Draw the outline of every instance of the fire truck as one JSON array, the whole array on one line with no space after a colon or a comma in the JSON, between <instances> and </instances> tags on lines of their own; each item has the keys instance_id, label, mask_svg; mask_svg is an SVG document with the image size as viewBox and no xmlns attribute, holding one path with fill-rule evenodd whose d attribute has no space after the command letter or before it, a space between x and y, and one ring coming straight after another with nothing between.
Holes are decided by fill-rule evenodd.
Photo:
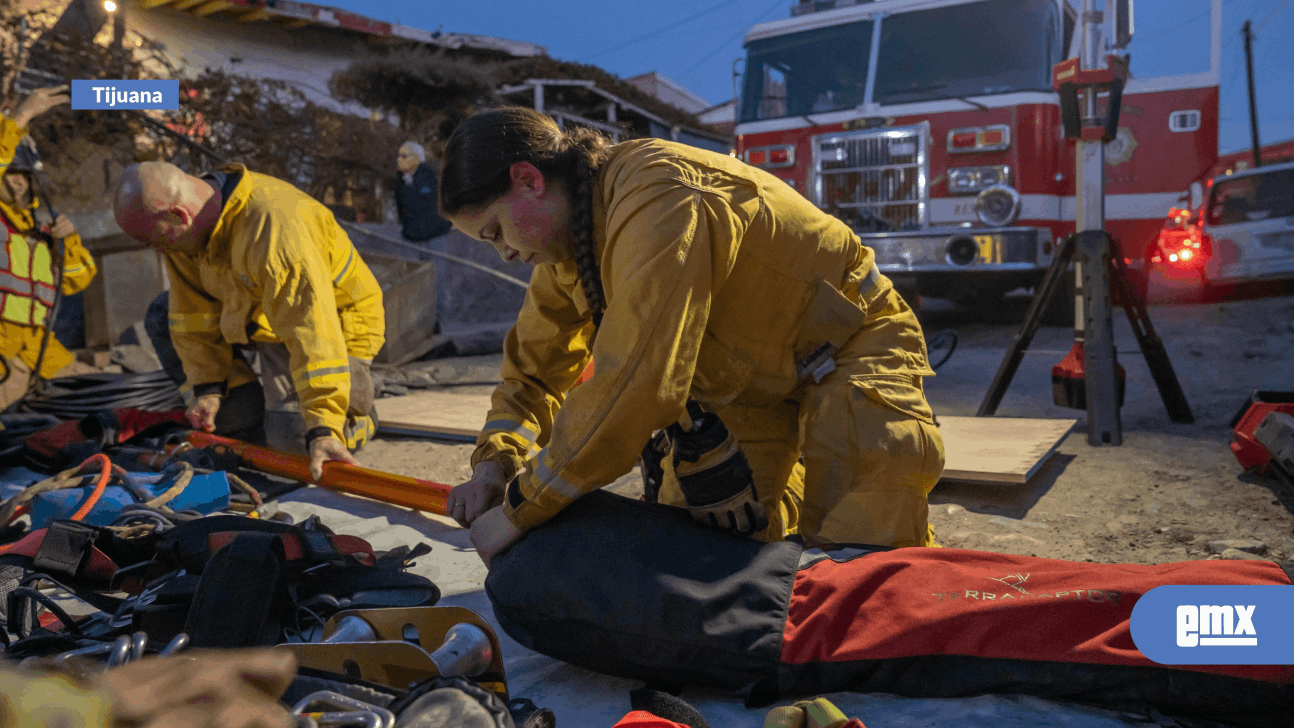
<instances>
[{"instance_id":1,"label":"fire truck","mask_svg":"<svg viewBox=\"0 0 1294 728\"><path fill-rule=\"evenodd\" d=\"M845 220L876 253L878 265L912 304L922 295L972 305L994 302L1016 289L1038 285L1059 242L1075 230L1075 145L1063 139L1059 97L1052 88L1052 66L1077 54L1076 9L1064 0L812 0L792 6L791 18L755 25L745 37L746 58L736 130L738 156L784 180L821 208ZM1213 0L1213 44L1209 73L1130 81L1124 89L1117 138L1106 145L1105 215L1108 229L1133 274L1143 277L1167 212L1192 183L1204 178L1217 158L1221 0ZM1073 295L1066 295L1048 312L1048 323L1072 323Z\"/></svg>"}]
</instances>

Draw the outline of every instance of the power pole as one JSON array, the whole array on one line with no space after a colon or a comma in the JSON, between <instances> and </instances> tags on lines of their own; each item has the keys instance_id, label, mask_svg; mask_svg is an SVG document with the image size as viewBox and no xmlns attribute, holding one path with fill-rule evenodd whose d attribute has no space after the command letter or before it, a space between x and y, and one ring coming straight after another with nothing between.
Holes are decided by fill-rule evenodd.
<instances>
[{"instance_id":1,"label":"power pole","mask_svg":"<svg viewBox=\"0 0 1294 728\"><path fill-rule=\"evenodd\" d=\"M1242 34L1244 41L1244 49L1247 79L1249 112L1250 120L1252 153L1253 157L1253 167L1257 168L1262 166L1260 146L1254 77L1252 48L1253 34L1250 20L1246 20L1243 25Z\"/></svg>"}]
</instances>

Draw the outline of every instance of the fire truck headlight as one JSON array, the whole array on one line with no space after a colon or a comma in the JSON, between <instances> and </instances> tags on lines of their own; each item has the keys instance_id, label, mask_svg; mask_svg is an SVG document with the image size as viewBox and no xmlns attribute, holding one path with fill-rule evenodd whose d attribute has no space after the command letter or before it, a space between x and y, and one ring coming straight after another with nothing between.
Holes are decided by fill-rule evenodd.
<instances>
[{"instance_id":1,"label":"fire truck headlight","mask_svg":"<svg viewBox=\"0 0 1294 728\"><path fill-rule=\"evenodd\" d=\"M979 168L956 168L948 170L948 186L950 194L968 194L976 192L981 189Z\"/></svg>"},{"instance_id":2,"label":"fire truck headlight","mask_svg":"<svg viewBox=\"0 0 1294 728\"><path fill-rule=\"evenodd\" d=\"M994 185L982 191L978 196L975 203L975 211L980 221L991 227L1005 227L1014 223L1021 213L1022 201L1018 192L1008 185Z\"/></svg>"},{"instance_id":3,"label":"fire truck headlight","mask_svg":"<svg viewBox=\"0 0 1294 728\"><path fill-rule=\"evenodd\" d=\"M954 168L948 169L948 185L950 194L975 194L988 187L996 185L1009 185L1011 180L1011 168L1006 165L991 165L976 167Z\"/></svg>"},{"instance_id":4,"label":"fire truck headlight","mask_svg":"<svg viewBox=\"0 0 1294 728\"><path fill-rule=\"evenodd\" d=\"M979 167L980 173L980 183L985 188L997 185L1009 185L1011 181L1011 174L1010 167L1005 165L994 165Z\"/></svg>"}]
</instances>

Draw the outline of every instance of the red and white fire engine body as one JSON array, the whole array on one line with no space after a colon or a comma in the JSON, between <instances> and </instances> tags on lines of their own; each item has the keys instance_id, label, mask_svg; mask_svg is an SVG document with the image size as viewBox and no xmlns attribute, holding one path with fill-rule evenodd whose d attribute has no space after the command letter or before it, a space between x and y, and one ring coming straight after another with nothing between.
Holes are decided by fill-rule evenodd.
<instances>
[{"instance_id":1,"label":"red and white fire engine body","mask_svg":"<svg viewBox=\"0 0 1294 728\"><path fill-rule=\"evenodd\" d=\"M845 219L876 252L879 266L905 293L972 303L996 299L1012 289L1037 285L1049 264L1056 242L1075 230L1075 145L1062 138L1058 95L1052 89L1052 66L1076 54L1076 12L1067 0L831 0L797 4L789 19L757 25L746 36L747 57L736 131L738 155L784 179L817 205ZM1124 91L1118 138L1106 145L1106 224L1132 269L1141 270L1154 249L1165 215L1192 181L1204 178L1217 156L1218 129L1217 40L1210 73L1130 82ZM1220 25L1219 0L1214 0L1214 37Z\"/></svg>"}]
</instances>

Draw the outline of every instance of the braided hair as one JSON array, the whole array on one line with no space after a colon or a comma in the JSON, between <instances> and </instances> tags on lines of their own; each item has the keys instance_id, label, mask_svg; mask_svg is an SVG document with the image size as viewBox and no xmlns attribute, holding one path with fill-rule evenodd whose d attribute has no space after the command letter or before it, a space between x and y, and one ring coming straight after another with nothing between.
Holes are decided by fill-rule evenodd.
<instances>
[{"instance_id":1,"label":"braided hair","mask_svg":"<svg viewBox=\"0 0 1294 728\"><path fill-rule=\"evenodd\" d=\"M439 187L439 204L442 217L483 208L509 193L511 186L510 167L517 162L531 162L548 180L557 180L564 184L571 201L571 231L578 274L596 325L600 323L606 303L595 254L592 207L596 174L609 155L610 141L595 130L579 127L564 131L548 116L525 107L506 107L476 114L459 124L446 143Z\"/></svg>"}]
</instances>

